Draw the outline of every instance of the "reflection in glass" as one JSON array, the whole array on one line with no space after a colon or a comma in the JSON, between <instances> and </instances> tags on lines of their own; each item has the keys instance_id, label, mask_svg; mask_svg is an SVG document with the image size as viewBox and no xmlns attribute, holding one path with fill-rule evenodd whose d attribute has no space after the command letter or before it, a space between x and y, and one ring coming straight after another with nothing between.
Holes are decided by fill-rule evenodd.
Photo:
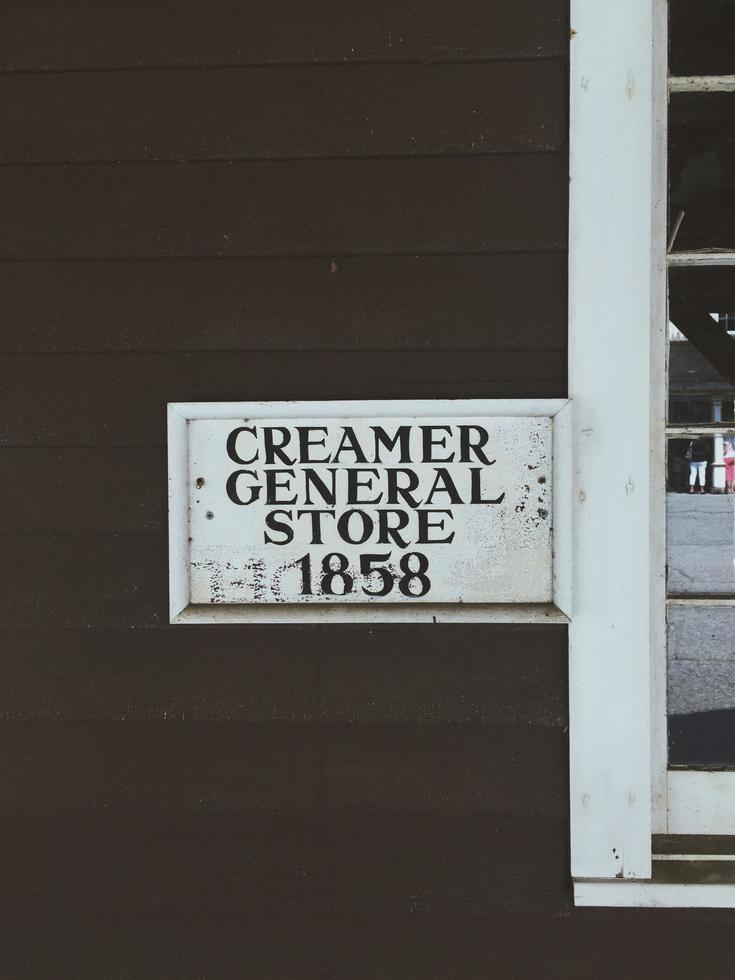
<instances>
[{"instance_id":1,"label":"reflection in glass","mask_svg":"<svg viewBox=\"0 0 735 980\"><path fill-rule=\"evenodd\" d=\"M676 269L671 272L669 294L669 353L668 364L669 426L691 427L691 432L671 432L667 445L667 585L670 596L735 595L735 397L735 315L726 311L735 309L735 268L714 269Z\"/></svg>"},{"instance_id":2,"label":"reflection in glass","mask_svg":"<svg viewBox=\"0 0 735 980\"><path fill-rule=\"evenodd\" d=\"M673 605L668 608L668 646L667 699L669 746L669 764L675 766L735 766L735 606Z\"/></svg>"},{"instance_id":3,"label":"reflection in glass","mask_svg":"<svg viewBox=\"0 0 735 980\"><path fill-rule=\"evenodd\" d=\"M735 267L671 269L669 282L670 304L668 379L669 389L669 425L703 425L735 422L735 312L735 278Z\"/></svg>"},{"instance_id":4,"label":"reflection in glass","mask_svg":"<svg viewBox=\"0 0 735 980\"><path fill-rule=\"evenodd\" d=\"M671 75L712 75L735 74L735 47L732 42L735 35L735 4L730 0L670 0L669 38L670 42L669 67Z\"/></svg>"},{"instance_id":5,"label":"reflection in glass","mask_svg":"<svg viewBox=\"0 0 735 980\"><path fill-rule=\"evenodd\" d=\"M668 718L669 766L735 767L735 268L731 267L669 269L667 493L667 591L672 600L668 609ZM673 93L670 100L668 139L668 233L670 253L735 251L735 93ZM735 0L669 0L669 71L672 76L735 75Z\"/></svg>"},{"instance_id":6,"label":"reflection in glass","mask_svg":"<svg viewBox=\"0 0 735 980\"><path fill-rule=\"evenodd\" d=\"M669 234L673 251L684 251L708 248L735 249L735 93L678 93L671 96L669 118Z\"/></svg>"}]
</instances>

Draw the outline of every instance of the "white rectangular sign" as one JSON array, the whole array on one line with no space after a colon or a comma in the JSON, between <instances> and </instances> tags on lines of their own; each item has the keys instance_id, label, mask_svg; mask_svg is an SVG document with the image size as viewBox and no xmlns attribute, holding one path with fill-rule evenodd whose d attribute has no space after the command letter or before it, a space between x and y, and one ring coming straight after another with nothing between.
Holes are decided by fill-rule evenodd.
<instances>
[{"instance_id":1,"label":"white rectangular sign","mask_svg":"<svg viewBox=\"0 0 735 980\"><path fill-rule=\"evenodd\" d=\"M486 403L381 403L216 405L172 406L171 473L172 606L195 608L321 607L323 616L329 607L550 604L554 603L553 532L554 426L552 414L489 414ZM179 582L185 564L186 583Z\"/></svg>"}]
</instances>

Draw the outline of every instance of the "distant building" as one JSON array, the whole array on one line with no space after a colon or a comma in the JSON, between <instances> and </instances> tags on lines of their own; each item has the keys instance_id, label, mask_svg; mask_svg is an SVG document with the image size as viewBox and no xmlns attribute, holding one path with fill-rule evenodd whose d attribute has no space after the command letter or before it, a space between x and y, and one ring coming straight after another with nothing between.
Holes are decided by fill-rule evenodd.
<instances>
[{"instance_id":1,"label":"distant building","mask_svg":"<svg viewBox=\"0 0 735 980\"><path fill-rule=\"evenodd\" d=\"M699 426L732 421L735 430L735 388L684 336L674 325L669 325L669 423L675 425L692 425ZM689 439L670 439L668 446L668 489L685 491L688 483L688 468L685 456ZM706 487L711 492L725 492L725 482L723 452L723 436L713 434L711 440L711 454ZM735 314L713 314L713 318L729 333L735 332Z\"/></svg>"}]
</instances>

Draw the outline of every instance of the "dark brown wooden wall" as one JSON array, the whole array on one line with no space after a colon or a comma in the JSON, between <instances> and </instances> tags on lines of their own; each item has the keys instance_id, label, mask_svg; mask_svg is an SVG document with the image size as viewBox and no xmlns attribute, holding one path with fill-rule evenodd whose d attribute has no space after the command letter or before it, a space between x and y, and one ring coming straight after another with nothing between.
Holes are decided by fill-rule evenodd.
<instances>
[{"instance_id":1,"label":"dark brown wooden wall","mask_svg":"<svg viewBox=\"0 0 735 980\"><path fill-rule=\"evenodd\" d=\"M431 0L427 3L272 0L152 0L138 6L99 0L7 0L0 40L0 161L1 431L0 832L3 848L0 906L0 975L5 978L125 980L535 978L731 976L731 951L712 952L713 923L696 917L573 912L568 874L566 635L561 628L171 628L166 623L165 408L167 400L564 396L566 392L567 9L564 0ZM684 967L707 952L707 974Z\"/></svg>"}]
</instances>

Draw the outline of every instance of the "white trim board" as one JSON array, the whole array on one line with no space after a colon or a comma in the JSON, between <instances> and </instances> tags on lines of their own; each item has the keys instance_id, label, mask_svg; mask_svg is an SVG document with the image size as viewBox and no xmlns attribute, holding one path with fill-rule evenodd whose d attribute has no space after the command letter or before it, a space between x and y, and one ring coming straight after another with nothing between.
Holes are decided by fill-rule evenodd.
<instances>
[{"instance_id":1,"label":"white trim board","mask_svg":"<svg viewBox=\"0 0 735 980\"><path fill-rule=\"evenodd\" d=\"M415 400L368 400L344 402L259 402L173 403L168 406L169 474L170 621L175 624L251 623L256 624L300 623L308 624L343 623L568 623L571 610L571 463L570 459L571 403L564 399L515 399L511 400L465 399ZM350 418L382 418L431 415L457 419L468 416L515 417L544 417L552 419L553 458L552 465L553 604L452 604L411 606L406 604L332 604L320 607L305 604L241 605L190 605L189 579L188 422L192 420L279 418L344 418L347 410Z\"/></svg>"},{"instance_id":2,"label":"white trim board","mask_svg":"<svg viewBox=\"0 0 735 980\"><path fill-rule=\"evenodd\" d=\"M649 878L651 873L652 793L652 726L650 649L662 642L665 609L662 580L652 574L663 554L663 441L651 420L664 419L665 286L665 181L660 182L662 148L655 114L666 109L665 55L654 43L666 5L660 0L618 0L614 3L571 0L570 158L569 359L570 395L574 403L574 613L570 629L570 787L572 874L586 879ZM660 600L661 622L653 614Z\"/></svg>"},{"instance_id":3,"label":"white trim board","mask_svg":"<svg viewBox=\"0 0 735 980\"><path fill-rule=\"evenodd\" d=\"M711 249L694 252L672 252L667 255L667 264L671 267L707 267L730 266L735 265L735 252L722 250Z\"/></svg>"},{"instance_id":4,"label":"white trim board","mask_svg":"<svg viewBox=\"0 0 735 980\"><path fill-rule=\"evenodd\" d=\"M668 770L668 834L735 835L735 771Z\"/></svg>"},{"instance_id":5,"label":"white trim board","mask_svg":"<svg viewBox=\"0 0 735 980\"><path fill-rule=\"evenodd\" d=\"M653 907L658 908L735 908L735 884L679 884L638 881L576 881L574 885L574 904L581 907L600 906L627 908Z\"/></svg>"},{"instance_id":6,"label":"white trim board","mask_svg":"<svg viewBox=\"0 0 735 980\"><path fill-rule=\"evenodd\" d=\"M722 93L735 92L735 75L705 76L673 76L669 78L669 93Z\"/></svg>"}]
</instances>

